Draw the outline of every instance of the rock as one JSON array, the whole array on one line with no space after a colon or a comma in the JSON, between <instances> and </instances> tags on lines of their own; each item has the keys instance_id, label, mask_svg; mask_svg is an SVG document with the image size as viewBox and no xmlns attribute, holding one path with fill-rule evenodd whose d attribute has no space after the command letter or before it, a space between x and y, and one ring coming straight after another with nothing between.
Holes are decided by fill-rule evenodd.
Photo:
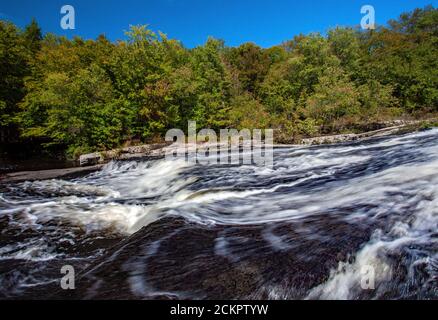
<instances>
[{"instance_id":1,"label":"rock","mask_svg":"<svg viewBox=\"0 0 438 320\"><path fill-rule=\"evenodd\" d=\"M418 129L414 126L420 124L420 121L411 121L396 120L384 123L386 127L376 130L361 133L357 134L348 134L330 135L310 138L302 139L300 144L307 145L316 145L338 143L360 140L373 137L379 137L397 133L403 130L408 130L408 132L417 130ZM413 126L412 129L408 126ZM388 125L393 125L389 127Z\"/></svg>"},{"instance_id":2,"label":"rock","mask_svg":"<svg viewBox=\"0 0 438 320\"><path fill-rule=\"evenodd\" d=\"M155 144L148 144L133 146L123 148L120 150L120 154L142 154L147 155L153 151L155 150L162 149L170 144L166 143L157 143Z\"/></svg>"},{"instance_id":3,"label":"rock","mask_svg":"<svg viewBox=\"0 0 438 320\"><path fill-rule=\"evenodd\" d=\"M155 144L149 144L133 146L125 147L120 149L116 149L88 154L82 155L80 157L80 166L86 166L93 165L107 162L113 160L134 160L146 158L150 157L154 158L161 157L165 155L165 148L172 144L170 143L157 143Z\"/></svg>"},{"instance_id":4,"label":"rock","mask_svg":"<svg viewBox=\"0 0 438 320\"><path fill-rule=\"evenodd\" d=\"M80 166L90 166L95 165L104 161L103 156L99 153L95 152L97 153L93 153L82 155L79 157Z\"/></svg>"},{"instance_id":5,"label":"rock","mask_svg":"<svg viewBox=\"0 0 438 320\"><path fill-rule=\"evenodd\" d=\"M121 154L138 154L150 152L151 148L151 146L149 145L139 145L137 146L132 146L121 149Z\"/></svg>"},{"instance_id":6,"label":"rock","mask_svg":"<svg viewBox=\"0 0 438 320\"><path fill-rule=\"evenodd\" d=\"M15 183L27 181L43 180L54 179L61 179L73 178L85 175L101 169L103 165L99 163L98 165L83 167L78 167L61 169L57 169L34 171L24 171L18 172L8 173L4 175L0 175L0 183Z\"/></svg>"},{"instance_id":7,"label":"rock","mask_svg":"<svg viewBox=\"0 0 438 320\"><path fill-rule=\"evenodd\" d=\"M302 140L302 144L309 145L317 145L324 144L339 143L348 141L352 141L357 139L357 135L355 134L342 134L340 135L324 136L312 138L304 139Z\"/></svg>"},{"instance_id":8,"label":"rock","mask_svg":"<svg viewBox=\"0 0 438 320\"><path fill-rule=\"evenodd\" d=\"M165 217L148 225L108 250L88 267L78 276L76 291L61 290L51 293L54 297L64 299L243 299L260 299L279 298L290 299L305 298L310 289L326 281L331 271L338 266L339 262L358 250L363 243L368 241L373 228L364 223L353 225L334 217L332 213L310 218L303 222L286 221L269 224L240 225L205 225L190 221L180 217ZM324 236L316 239L312 230L317 230Z\"/></svg>"}]
</instances>

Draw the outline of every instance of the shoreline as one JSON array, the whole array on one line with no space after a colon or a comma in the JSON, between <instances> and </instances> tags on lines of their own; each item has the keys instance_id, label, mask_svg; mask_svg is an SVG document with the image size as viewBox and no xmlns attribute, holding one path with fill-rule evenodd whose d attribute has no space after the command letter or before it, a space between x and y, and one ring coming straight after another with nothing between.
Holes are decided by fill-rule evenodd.
<instances>
[{"instance_id":1,"label":"shoreline","mask_svg":"<svg viewBox=\"0 0 438 320\"><path fill-rule=\"evenodd\" d=\"M74 178L81 175L94 172L100 170L105 164L100 164L92 166L84 167L76 167L60 169L39 170L33 171L21 171L3 174L4 175L0 175L0 184L11 183L16 183L28 181L48 180L62 178Z\"/></svg>"},{"instance_id":2,"label":"shoreline","mask_svg":"<svg viewBox=\"0 0 438 320\"><path fill-rule=\"evenodd\" d=\"M417 121L415 122L411 122L404 124L382 128L377 130L368 131L360 133L353 133L330 135L320 136L309 138L305 138L301 140L301 145L312 145L333 144L352 141L360 141L369 138L379 137L416 131L420 129L417 125L424 123L421 121ZM410 126L415 126L408 130Z\"/></svg>"},{"instance_id":3,"label":"shoreline","mask_svg":"<svg viewBox=\"0 0 438 320\"><path fill-rule=\"evenodd\" d=\"M0 184L17 183L27 181L46 180L62 178L73 178L100 170L105 164L111 161L124 161L144 159L158 159L165 156L165 148L174 145L169 143L160 143L158 144L148 144L86 154L80 156L80 165L75 167L55 169L29 171L20 171L7 173L0 175ZM336 144L348 142L358 142L373 138L415 132L421 129L421 125L430 122L434 120L420 121L408 121L402 124L356 134L353 133L321 136L302 139L300 144L274 144L273 148L296 147Z\"/></svg>"}]
</instances>

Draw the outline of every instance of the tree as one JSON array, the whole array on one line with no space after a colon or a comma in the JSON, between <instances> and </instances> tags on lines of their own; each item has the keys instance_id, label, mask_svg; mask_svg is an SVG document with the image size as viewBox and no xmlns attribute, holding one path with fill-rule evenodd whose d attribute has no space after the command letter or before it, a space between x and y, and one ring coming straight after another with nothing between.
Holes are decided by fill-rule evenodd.
<instances>
[{"instance_id":1,"label":"tree","mask_svg":"<svg viewBox=\"0 0 438 320\"><path fill-rule=\"evenodd\" d=\"M349 80L347 75L339 68L328 68L324 74L319 79L319 83L316 85L314 93L307 98L305 107L308 116L320 122L323 126L323 130L332 129L335 123L335 121L347 116L353 116L357 115L360 109L360 96L358 91L354 84Z\"/></svg>"},{"instance_id":2,"label":"tree","mask_svg":"<svg viewBox=\"0 0 438 320\"><path fill-rule=\"evenodd\" d=\"M102 149L113 147L121 143L122 120L120 118L120 113L116 112L113 100L113 90L109 79L103 70L93 64L90 68L80 70L73 78L64 73L52 73L47 76L40 90L36 90L26 97L23 106L25 111L22 115L24 129L22 133L23 137L49 137L52 141L46 146L55 145L64 145L68 147L67 153L74 156L80 151L90 151L97 148Z\"/></svg>"},{"instance_id":3,"label":"tree","mask_svg":"<svg viewBox=\"0 0 438 320\"><path fill-rule=\"evenodd\" d=\"M431 5L429 5L422 9L420 8L415 9L411 12L401 14L397 20L390 20L389 23L391 30L400 33L407 34L411 34L420 33L424 32L433 34L434 36L438 36L438 10Z\"/></svg>"},{"instance_id":4,"label":"tree","mask_svg":"<svg viewBox=\"0 0 438 320\"><path fill-rule=\"evenodd\" d=\"M305 67L304 57L300 55L296 55L281 63L272 66L261 87L261 95L263 103L265 104L268 111L273 114L279 114L287 111L291 111L298 102L305 89L301 76L304 71Z\"/></svg>"},{"instance_id":5,"label":"tree","mask_svg":"<svg viewBox=\"0 0 438 320\"><path fill-rule=\"evenodd\" d=\"M29 73L28 58L29 60L28 52L26 48L26 43L19 30L11 23L0 20L0 101L0 141L4 143L15 141L17 137L16 128L14 125L14 118L18 110L17 103L22 99L25 94L24 85L24 79Z\"/></svg>"},{"instance_id":6,"label":"tree","mask_svg":"<svg viewBox=\"0 0 438 320\"><path fill-rule=\"evenodd\" d=\"M262 82L268 71L271 63L270 58L264 50L252 43L245 43L236 48L230 48L227 53L227 60L236 71L243 91L247 91L253 94L255 94L261 82Z\"/></svg>"},{"instance_id":7,"label":"tree","mask_svg":"<svg viewBox=\"0 0 438 320\"><path fill-rule=\"evenodd\" d=\"M34 18L33 18L30 24L26 26L24 33L24 37L26 41L26 45L29 50L32 54L34 54L39 51L41 47L41 43L42 39L43 39L41 30L38 24Z\"/></svg>"},{"instance_id":8,"label":"tree","mask_svg":"<svg viewBox=\"0 0 438 320\"><path fill-rule=\"evenodd\" d=\"M402 108L409 112L419 112L426 109L433 110L438 110L438 61L436 57L438 54L437 38L429 33L413 34L406 34L405 31L401 32L396 32L392 30L383 28L380 32L373 35L368 42L368 49L370 53L367 59L365 67L369 77L374 79L385 85L391 85L394 89L394 95L400 102ZM416 27L411 26L406 29L409 30Z\"/></svg>"},{"instance_id":9,"label":"tree","mask_svg":"<svg viewBox=\"0 0 438 320\"><path fill-rule=\"evenodd\" d=\"M253 98L251 94L247 93L246 94L240 95L233 98L231 102L230 115L231 127L239 130L243 129L247 129L251 130L268 128L271 122L271 118L269 114L261 102L254 98Z\"/></svg>"},{"instance_id":10,"label":"tree","mask_svg":"<svg viewBox=\"0 0 438 320\"><path fill-rule=\"evenodd\" d=\"M328 32L328 41L332 51L334 55L338 58L340 62L340 66L354 79L360 78L361 68L363 64L363 54L361 50L360 44L360 40L356 31L350 28L338 28L333 29Z\"/></svg>"},{"instance_id":11,"label":"tree","mask_svg":"<svg viewBox=\"0 0 438 320\"><path fill-rule=\"evenodd\" d=\"M401 116L422 117L438 112L438 60L437 9L431 6L402 15L387 26L369 32L350 28L337 28L330 30L326 36L319 34L299 35L280 45L264 49L252 43L245 43L237 47L226 47L222 41L210 37L205 44L189 50L176 40L169 39L162 32L155 33L146 26L132 26L126 34L126 40L112 43L102 35L92 41L76 37L69 39L51 34L41 35L41 31L35 19L22 31L10 23L0 21L0 135L2 142L37 142L47 149L56 146L64 149L69 155L115 147L131 140L153 141L162 139L167 130L173 128L187 129L187 120L196 120L199 127L217 129L233 127L242 128L276 128L277 141L290 142L302 136L314 135L322 130L326 133L360 127L370 122L391 119Z\"/></svg>"},{"instance_id":12,"label":"tree","mask_svg":"<svg viewBox=\"0 0 438 320\"><path fill-rule=\"evenodd\" d=\"M191 59L190 64L194 74L194 78L198 91L196 102L193 108L193 120L197 121L199 127L218 129L229 126L229 119L228 115L230 95L230 86L231 82L228 76L221 53L223 52L223 41L218 40L213 38L209 38L205 45L195 48L191 53Z\"/></svg>"}]
</instances>

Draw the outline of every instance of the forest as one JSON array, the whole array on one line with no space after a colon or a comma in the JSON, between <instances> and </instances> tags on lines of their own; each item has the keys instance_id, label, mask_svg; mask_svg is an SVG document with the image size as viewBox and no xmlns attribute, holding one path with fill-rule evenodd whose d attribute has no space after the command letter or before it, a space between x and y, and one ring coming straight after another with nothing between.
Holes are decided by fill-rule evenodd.
<instances>
[{"instance_id":1,"label":"forest","mask_svg":"<svg viewBox=\"0 0 438 320\"><path fill-rule=\"evenodd\" d=\"M331 133L353 132L368 124L404 118L414 119L434 117L438 114L438 9L428 6L402 15L373 30L362 30L357 27L336 27L323 34L298 35L276 46L264 48L249 42L236 47L225 46L225 41L211 37L202 46L187 48L178 40L170 39L161 32L155 33L146 26L131 26L124 40L111 42L103 35L94 40L87 40L77 37L70 39L48 33L44 35L35 19L22 30L6 20L0 20L0 132L1 152L33 147L38 152L50 154L60 152L67 158L76 158L83 153L113 148L128 144L156 142L162 140L167 130L174 128L187 129L187 120L195 120L198 128L274 129L276 142L289 144L300 138Z\"/></svg>"}]
</instances>

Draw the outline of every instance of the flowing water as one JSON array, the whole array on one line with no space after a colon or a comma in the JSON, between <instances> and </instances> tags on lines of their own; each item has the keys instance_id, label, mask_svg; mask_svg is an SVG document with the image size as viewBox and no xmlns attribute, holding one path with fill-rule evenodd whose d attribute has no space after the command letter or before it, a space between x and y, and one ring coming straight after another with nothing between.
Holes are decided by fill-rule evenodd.
<instances>
[{"instance_id":1,"label":"flowing water","mask_svg":"<svg viewBox=\"0 0 438 320\"><path fill-rule=\"evenodd\" d=\"M54 297L65 294L61 289L58 293L61 265L73 265L78 275L76 293L68 293L74 298L170 298L335 299L438 299L438 129L428 131L345 144L325 146L274 148L274 167L263 167L247 165L197 165L180 160L156 160L109 163L100 171L76 179L39 181L0 185L0 298L31 298ZM363 288L364 279L372 275L372 286Z\"/></svg>"}]
</instances>

